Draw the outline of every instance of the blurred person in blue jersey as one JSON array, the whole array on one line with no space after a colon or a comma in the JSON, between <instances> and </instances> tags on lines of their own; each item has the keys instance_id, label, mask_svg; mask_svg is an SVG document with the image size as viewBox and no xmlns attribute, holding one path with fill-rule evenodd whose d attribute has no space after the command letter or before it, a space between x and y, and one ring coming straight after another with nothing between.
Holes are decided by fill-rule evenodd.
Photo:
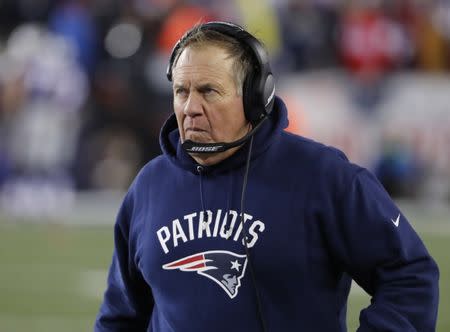
<instances>
[{"instance_id":1,"label":"blurred person in blue jersey","mask_svg":"<svg viewBox=\"0 0 450 332\"><path fill-rule=\"evenodd\" d=\"M59 213L62 209L69 208L72 201L74 188L71 168L74 159L81 121L81 112L88 95L88 79L76 60L73 50L66 40L52 33L44 26L30 23L18 26L9 36L0 64L0 83L7 92L0 96L0 103L3 109L0 114L3 130L0 136L2 149L8 164L7 175L0 192L0 208L16 216L29 216L35 218L43 216L53 216Z\"/></svg>"},{"instance_id":2,"label":"blurred person in blue jersey","mask_svg":"<svg viewBox=\"0 0 450 332\"><path fill-rule=\"evenodd\" d=\"M365 169L349 162L339 150L287 132L287 108L275 92L274 80L265 49L255 37L240 27L227 22L209 22L192 27L176 44L170 58L166 77L173 83L173 113L161 129L160 142L163 153L143 167L126 194L115 224L115 246L103 301L95 323L95 331L152 331L156 332L187 331L346 331L346 310L352 278L372 297L371 304L360 313L360 331L434 331L438 306L438 267L409 222L373 175Z\"/></svg>"},{"instance_id":3,"label":"blurred person in blue jersey","mask_svg":"<svg viewBox=\"0 0 450 332\"><path fill-rule=\"evenodd\" d=\"M93 73L98 61L97 46L99 42L98 37L98 33L96 23L93 18L87 1L83 0L66 0L58 2L49 17L49 28L56 34L63 37L74 48L75 58L83 70L90 75Z\"/></svg>"}]
</instances>

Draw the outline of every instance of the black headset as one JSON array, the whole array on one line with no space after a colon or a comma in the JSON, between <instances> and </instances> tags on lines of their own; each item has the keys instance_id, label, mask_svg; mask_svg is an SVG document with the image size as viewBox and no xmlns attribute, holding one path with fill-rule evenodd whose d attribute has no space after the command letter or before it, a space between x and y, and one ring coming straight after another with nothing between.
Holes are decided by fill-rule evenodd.
<instances>
[{"instance_id":1,"label":"black headset","mask_svg":"<svg viewBox=\"0 0 450 332\"><path fill-rule=\"evenodd\" d=\"M201 26L190 30L177 42L172 51L166 73L168 80L172 82L172 69L173 65L183 41L192 35L198 28L204 30L212 30L233 38L242 44L251 54L253 64L253 68L245 79L243 86L243 102L246 119L255 127L272 112L274 102L275 90L275 85L269 62L269 58L265 49L258 39L238 25L227 22L213 21L199 25Z\"/></svg>"}]
</instances>

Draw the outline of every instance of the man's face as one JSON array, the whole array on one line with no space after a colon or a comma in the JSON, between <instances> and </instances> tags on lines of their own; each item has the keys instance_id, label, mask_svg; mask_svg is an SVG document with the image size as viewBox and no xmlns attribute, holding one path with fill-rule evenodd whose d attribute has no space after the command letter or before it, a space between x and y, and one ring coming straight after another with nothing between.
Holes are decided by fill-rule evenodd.
<instances>
[{"instance_id":1,"label":"man's face","mask_svg":"<svg viewBox=\"0 0 450 332\"><path fill-rule=\"evenodd\" d=\"M242 96L238 94L232 67L233 61L219 46L208 46L199 48L189 47L183 50L173 71L174 110L177 120L182 142L188 139L200 143L230 142L240 138L246 134L249 126L244 114Z\"/></svg>"}]
</instances>

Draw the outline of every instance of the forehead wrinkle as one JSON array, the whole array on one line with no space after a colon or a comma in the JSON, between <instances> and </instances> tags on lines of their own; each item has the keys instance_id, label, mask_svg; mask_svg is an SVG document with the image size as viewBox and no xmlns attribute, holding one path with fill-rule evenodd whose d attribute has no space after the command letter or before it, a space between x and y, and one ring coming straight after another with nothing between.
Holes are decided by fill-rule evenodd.
<instances>
[{"instance_id":1,"label":"forehead wrinkle","mask_svg":"<svg viewBox=\"0 0 450 332\"><path fill-rule=\"evenodd\" d=\"M226 80L224 83L224 74L228 79L229 83L234 86L234 81L233 77L229 72L224 70L221 68L213 68L208 65L182 65L176 67L173 72L174 82L174 86L176 86L194 83L195 87L200 86L207 84L212 84L221 88L225 88Z\"/></svg>"}]
</instances>

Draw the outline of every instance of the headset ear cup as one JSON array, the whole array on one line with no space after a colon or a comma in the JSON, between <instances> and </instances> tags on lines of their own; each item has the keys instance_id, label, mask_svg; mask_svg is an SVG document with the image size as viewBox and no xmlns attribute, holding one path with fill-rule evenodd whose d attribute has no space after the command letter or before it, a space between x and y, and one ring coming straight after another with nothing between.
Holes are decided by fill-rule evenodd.
<instances>
[{"instance_id":1,"label":"headset ear cup","mask_svg":"<svg viewBox=\"0 0 450 332\"><path fill-rule=\"evenodd\" d=\"M270 115L273 109L275 93L275 83L273 75L270 72L265 78L264 83L262 87L262 105L264 109L265 115Z\"/></svg>"}]
</instances>

